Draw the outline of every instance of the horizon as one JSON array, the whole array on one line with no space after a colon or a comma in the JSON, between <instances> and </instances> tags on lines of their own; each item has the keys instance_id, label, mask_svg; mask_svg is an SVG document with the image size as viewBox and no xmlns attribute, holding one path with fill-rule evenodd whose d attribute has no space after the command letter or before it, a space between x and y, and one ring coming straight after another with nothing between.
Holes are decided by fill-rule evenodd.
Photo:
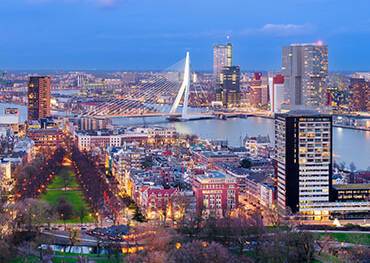
<instances>
[{"instance_id":1,"label":"horizon","mask_svg":"<svg viewBox=\"0 0 370 263\"><path fill-rule=\"evenodd\" d=\"M166 0L159 0L154 3L149 0L136 1L130 0L21 0L17 1L3 0L0 4L0 23L2 27L0 38L0 68L7 70L29 70L37 68L39 70L117 70L161 70L184 56L186 49L191 52L193 68L198 71L209 71L212 66L213 45L230 41L234 49L234 64L240 65L243 71L279 71L281 67L281 47L295 43L303 43L321 41L329 46L329 71L369 71L370 50L367 48L370 41L370 22L367 11L370 7L370 3L365 0L356 1L356 12L349 12L353 4L327 0L303 0L298 3L292 0L276 1L267 0L262 2L233 0L226 4L220 1L205 0L201 2L190 0L183 3Z\"/></svg>"}]
</instances>

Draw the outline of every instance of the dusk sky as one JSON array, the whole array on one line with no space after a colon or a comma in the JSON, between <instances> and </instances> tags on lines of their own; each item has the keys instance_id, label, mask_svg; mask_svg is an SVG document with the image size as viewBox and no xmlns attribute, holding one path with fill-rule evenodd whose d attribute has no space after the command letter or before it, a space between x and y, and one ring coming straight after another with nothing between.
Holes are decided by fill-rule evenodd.
<instances>
[{"instance_id":1,"label":"dusk sky","mask_svg":"<svg viewBox=\"0 0 370 263\"><path fill-rule=\"evenodd\" d=\"M226 36L230 34L230 39L234 46L234 63L240 65L243 70L279 70L281 62L281 47L290 43L322 41L329 45L329 70L370 70L370 0L364 0L229 0L45 0L0 0L0 69L103 69L131 70L164 69L184 57L186 50L190 50L193 68L199 70L211 70L212 60L212 46L216 43L226 42Z\"/></svg>"}]
</instances>

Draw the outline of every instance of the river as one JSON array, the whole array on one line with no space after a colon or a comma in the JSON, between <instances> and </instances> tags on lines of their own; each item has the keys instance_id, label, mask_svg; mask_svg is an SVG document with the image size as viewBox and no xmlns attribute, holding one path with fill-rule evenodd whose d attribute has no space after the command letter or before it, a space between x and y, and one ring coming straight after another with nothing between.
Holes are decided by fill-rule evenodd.
<instances>
[{"instance_id":1,"label":"river","mask_svg":"<svg viewBox=\"0 0 370 263\"><path fill-rule=\"evenodd\" d=\"M225 120L212 119L204 120L197 120L185 122L168 122L163 118L114 118L112 123L119 126L140 125L146 124L153 125L157 124L161 126L170 127L174 127L179 133L186 134L194 134L204 139L217 139L228 140L229 144L233 146L240 146L242 141L246 134L251 136L260 135L269 135L272 141L274 140L274 121L270 119L254 117L249 117L248 119L232 118ZM350 129L338 128L334 128L333 146L334 158L339 163L344 161L348 166L352 161L358 169L367 169L370 165L370 132ZM26 120L27 110L25 106L21 106L9 104L0 103L0 115L5 107L17 107L21 109L20 119L22 121Z\"/></svg>"},{"instance_id":2,"label":"river","mask_svg":"<svg viewBox=\"0 0 370 263\"><path fill-rule=\"evenodd\" d=\"M231 146L240 146L246 134L250 136L265 135L269 135L272 142L274 141L274 120L265 118L254 117L250 117L246 119L236 118L232 118L225 120L214 119L200 120L196 120L184 122L167 122L158 118L145 118L145 122L149 125L153 122L158 122L160 126L173 127L180 133L185 134L194 134L204 139L218 139L227 140ZM352 161L358 169L367 169L370 165L370 132L350 129L338 128L333 128L333 146L334 158L338 163L345 162L348 166ZM123 126L143 123L143 119L131 118L128 119L118 118L113 121L114 124Z\"/></svg>"}]
</instances>

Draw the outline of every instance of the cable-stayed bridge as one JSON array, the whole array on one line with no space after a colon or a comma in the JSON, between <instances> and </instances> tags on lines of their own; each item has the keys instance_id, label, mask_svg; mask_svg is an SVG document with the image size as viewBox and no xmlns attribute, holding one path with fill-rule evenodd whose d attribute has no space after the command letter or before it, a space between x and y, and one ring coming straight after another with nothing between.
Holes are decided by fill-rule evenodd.
<instances>
[{"instance_id":1,"label":"cable-stayed bridge","mask_svg":"<svg viewBox=\"0 0 370 263\"><path fill-rule=\"evenodd\" d=\"M122 94L118 97L101 102L93 109L82 113L82 117L102 117L106 118L115 117L151 117L162 116L170 119L177 118L186 120L194 118L207 118L211 117L213 113L205 110L189 108L189 101L192 85L192 76L190 58L189 52L187 52L185 58L165 70L159 74L156 74L147 79L141 80L139 84L132 87L128 94ZM200 95L206 91L198 90L194 89L193 93Z\"/></svg>"}]
</instances>

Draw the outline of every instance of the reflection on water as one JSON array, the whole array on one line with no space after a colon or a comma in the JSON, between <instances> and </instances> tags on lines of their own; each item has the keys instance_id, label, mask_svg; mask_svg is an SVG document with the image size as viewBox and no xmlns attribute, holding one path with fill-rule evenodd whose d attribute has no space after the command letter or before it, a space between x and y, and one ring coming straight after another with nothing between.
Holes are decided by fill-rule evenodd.
<instances>
[{"instance_id":1,"label":"reflection on water","mask_svg":"<svg viewBox=\"0 0 370 263\"><path fill-rule=\"evenodd\" d=\"M165 118L159 117L151 118L113 118L113 124L121 126L140 125L159 125L167 127L174 127L179 132L183 134L195 134L204 139L217 139L228 140L229 144L233 146L240 146L246 134L250 136L265 135L269 135L272 142L274 141L274 127L272 119L251 117L246 119L234 118L223 120L214 119L202 120L197 120L185 122L168 122ZM370 132L340 128L334 128L333 137L334 146L333 144L334 157L337 162L345 161L348 166L352 161L356 165L358 169L367 169L370 165ZM25 106L19 106L21 114L19 118L23 121L26 120L27 110ZM13 107L17 105L0 103L0 115L5 107Z\"/></svg>"},{"instance_id":2,"label":"reflection on water","mask_svg":"<svg viewBox=\"0 0 370 263\"><path fill-rule=\"evenodd\" d=\"M160 126L172 127L176 128L178 132L185 134L195 134L204 139L217 139L228 140L229 144L233 146L240 146L246 134L250 136L265 135L269 135L272 142L274 142L274 121L270 119L251 117L247 119L234 118L225 120L212 119L206 120L200 120L184 122L167 122L163 119L157 118L153 120L146 118L145 124L150 124L150 122L162 122ZM358 169L367 169L370 165L370 132L350 129L338 128L333 128L333 145L334 159L338 162L344 162L348 165L352 162L356 165ZM122 125L132 125L133 119L125 119L121 118L115 120L114 123ZM136 124L141 122L136 118ZM143 123L142 118L141 123Z\"/></svg>"}]
</instances>

